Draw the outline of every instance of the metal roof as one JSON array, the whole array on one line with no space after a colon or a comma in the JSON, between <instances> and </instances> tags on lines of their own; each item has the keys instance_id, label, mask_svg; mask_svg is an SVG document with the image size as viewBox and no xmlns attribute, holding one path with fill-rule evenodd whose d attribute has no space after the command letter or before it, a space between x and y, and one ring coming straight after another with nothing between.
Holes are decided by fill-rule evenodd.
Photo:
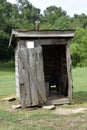
<instances>
[{"instance_id":1,"label":"metal roof","mask_svg":"<svg viewBox=\"0 0 87 130\"><path fill-rule=\"evenodd\" d=\"M69 38L70 39L74 37L75 30L38 30L40 31L27 30L23 29L25 30L21 29L13 29L12 32L10 39L9 46L14 46L12 47L16 46L16 45L18 41L18 40L22 38L23 40L23 38L26 39L34 39L37 38L35 39L41 38L39 39L43 38L41 39L50 38L62 38L60 39L65 38Z\"/></svg>"}]
</instances>

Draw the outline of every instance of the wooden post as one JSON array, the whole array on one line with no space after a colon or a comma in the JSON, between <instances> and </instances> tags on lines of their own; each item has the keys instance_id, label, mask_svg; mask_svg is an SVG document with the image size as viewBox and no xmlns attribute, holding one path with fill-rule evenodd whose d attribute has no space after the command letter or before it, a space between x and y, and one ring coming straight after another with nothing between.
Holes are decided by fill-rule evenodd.
<instances>
[{"instance_id":1,"label":"wooden post","mask_svg":"<svg viewBox=\"0 0 87 130\"><path fill-rule=\"evenodd\" d=\"M70 103L72 102L72 82L71 69L71 60L69 48L69 43L67 43L66 48L66 56L67 68L68 82L68 95Z\"/></svg>"},{"instance_id":2,"label":"wooden post","mask_svg":"<svg viewBox=\"0 0 87 130\"><path fill-rule=\"evenodd\" d=\"M35 21L35 30L39 30L40 22L41 21Z\"/></svg>"}]
</instances>

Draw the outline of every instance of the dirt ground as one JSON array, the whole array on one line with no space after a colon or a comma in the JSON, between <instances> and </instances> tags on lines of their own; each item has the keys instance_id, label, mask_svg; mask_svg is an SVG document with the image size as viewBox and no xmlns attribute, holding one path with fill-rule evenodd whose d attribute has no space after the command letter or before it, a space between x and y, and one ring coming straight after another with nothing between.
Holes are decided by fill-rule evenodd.
<instances>
[{"instance_id":1,"label":"dirt ground","mask_svg":"<svg viewBox=\"0 0 87 130\"><path fill-rule=\"evenodd\" d=\"M55 109L54 114L67 115L79 113L82 113L87 112L87 108L81 107L79 108L75 108L77 109L73 108L68 109L66 108L59 108Z\"/></svg>"}]
</instances>

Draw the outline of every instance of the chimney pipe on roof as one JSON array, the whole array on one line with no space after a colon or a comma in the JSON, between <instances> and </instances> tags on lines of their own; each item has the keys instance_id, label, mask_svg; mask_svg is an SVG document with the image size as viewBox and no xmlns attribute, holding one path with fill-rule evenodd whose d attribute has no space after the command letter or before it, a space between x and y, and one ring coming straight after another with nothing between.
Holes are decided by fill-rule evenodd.
<instances>
[{"instance_id":1,"label":"chimney pipe on roof","mask_svg":"<svg viewBox=\"0 0 87 130\"><path fill-rule=\"evenodd\" d=\"M39 30L40 25L40 21L35 21L35 30Z\"/></svg>"}]
</instances>

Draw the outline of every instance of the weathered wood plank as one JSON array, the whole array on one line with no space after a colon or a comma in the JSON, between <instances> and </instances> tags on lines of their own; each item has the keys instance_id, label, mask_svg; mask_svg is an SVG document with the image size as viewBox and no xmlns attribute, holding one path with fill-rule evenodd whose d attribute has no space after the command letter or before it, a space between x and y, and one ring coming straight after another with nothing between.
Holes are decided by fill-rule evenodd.
<instances>
[{"instance_id":1,"label":"weathered wood plank","mask_svg":"<svg viewBox=\"0 0 87 130\"><path fill-rule=\"evenodd\" d=\"M29 72L30 80L31 94L32 104L32 106L37 105L38 105L39 101L38 103L38 96L36 84L35 80L33 79L30 73ZM30 65L32 70L35 75L36 76L35 72L36 74L35 69L35 53L34 49L28 49L29 59L29 65Z\"/></svg>"},{"instance_id":2,"label":"weathered wood plank","mask_svg":"<svg viewBox=\"0 0 87 130\"><path fill-rule=\"evenodd\" d=\"M35 50L36 59L35 57L36 63L36 72L37 80L38 80L40 84L40 88L37 89L40 89L41 89L44 94L45 97L44 98L46 97L46 91L45 86L44 75L43 66L43 62L42 49L41 47L36 47ZM41 96L42 95L40 95L39 100ZM43 98L42 101L43 103ZM41 90L39 90L39 91L40 91Z\"/></svg>"},{"instance_id":3,"label":"weathered wood plank","mask_svg":"<svg viewBox=\"0 0 87 130\"><path fill-rule=\"evenodd\" d=\"M27 62L26 57L25 58L24 54L22 50L19 50L19 57L21 57L23 64L24 62L25 67L34 80L35 83L38 91L42 98L45 103L46 101L46 96L42 89L41 88L40 83L36 77L36 75L33 71L31 67Z\"/></svg>"},{"instance_id":4,"label":"weathered wood plank","mask_svg":"<svg viewBox=\"0 0 87 130\"><path fill-rule=\"evenodd\" d=\"M69 30L69 31L60 30L62 31L37 31L37 34L36 31L31 31L25 30L27 31L23 30L12 30L12 36L15 35L15 37L32 37L30 38L38 37L42 37L42 38L46 37L44 38L49 37L49 38L56 37L62 37L60 38L70 37L70 38L74 37L74 31L70 30L72 31ZM10 43L11 45L11 40L13 39L10 39ZM12 37L11 36L11 38L12 38Z\"/></svg>"},{"instance_id":5,"label":"weathered wood plank","mask_svg":"<svg viewBox=\"0 0 87 130\"><path fill-rule=\"evenodd\" d=\"M70 102L68 97L65 98L65 97L60 98L56 97L57 98L54 97L50 99L50 97L49 97L46 103L47 104L52 104L56 105L61 104L69 104Z\"/></svg>"},{"instance_id":6,"label":"weathered wood plank","mask_svg":"<svg viewBox=\"0 0 87 130\"><path fill-rule=\"evenodd\" d=\"M32 103L31 97L31 93L30 82L30 78L28 74L28 70L27 72L25 65L24 68L25 66L24 70L24 74L25 84L26 98L25 100L26 102L26 106L29 107L31 106L31 101ZM24 49L22 50L27 59L28 59L28 55L27 52L28 54L27 50ZM24 63L23 62L23 64L24 64Z\"/></svg>"},{"instance_id":7,"label":"weathered wood plank","mask_svg":"<svg viewBox=\"0 0 87 130\"><path fill-rule=\"evenodd\" d=\"M19 60L18 53L18 48L16 48L15 51L15 72L16 84L16 94L19 99L20 97L20 90L18 89L20 89L19 85L20 87L19 82L19 76L18 63L18 58Z\"/></svg>"},{"instance_id":8,"label":"weathered wood plank","mask_svg":"<svg viewBox=\"0 0 87 130\"><path fill-rule=\"evenodd\" d=\"M34 40L35 44L35 47L42 45L61 45L59 44L63 45L67 44L66 43L65 39L56 39L56 37L54 41L54 39L41 39L38 41L39 40Z\"/></svg>"},{"instance_id":9,"label":"weathered wood plank","mask_svg":"<svg viewBox=\"0 0 87 130\"><path fill-rule=\"evenodd\" d=\"M72 100L72 82L71 69L71 60L69 48L69 44L67 42L66 49L66 55L67 67L68 81L68 94L70 102L71 104Z\"/></svg>"},{"instance_id":10,"label":"weathered wood plank","mask_svg":"<svg viewBox=\"0 0 87 130\"><path fill-rule=\"evenodd\" d=\"M20 57L19 60L18 64L20 65L19 70L19 77L20 91L20 100L22 108L25 108L26 106L26 100L25 102L26 98L25 85L24 72L24 68L23 70L24 66L23 68L23 63Z\"/></svg>"}]
</instances>

